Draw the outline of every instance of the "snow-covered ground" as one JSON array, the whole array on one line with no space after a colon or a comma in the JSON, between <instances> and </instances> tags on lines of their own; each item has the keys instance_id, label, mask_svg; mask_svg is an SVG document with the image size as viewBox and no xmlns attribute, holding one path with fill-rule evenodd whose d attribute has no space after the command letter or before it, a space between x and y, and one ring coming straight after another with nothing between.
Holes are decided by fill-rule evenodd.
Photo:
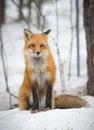
<instances>
[{"instance_id":1,"label":"snow-covered ground","mask_svg":"<svg viewBox=\"0 0 94 130\"><path fill-rule=\"evenodd\" d=\"M86 50L86 46L85 35L83 25L83 19L82 0L80 0L80 73L81 77L77 77L77 66L76 68L77 61L76 57L77 52L76 47L76 40L75 17L75 0L73 0L73 23L74 27L73 34L73 43L72 60L71 77L69 81L68 78L68 73L69 57L69 53L71 41L70 19L70 2L67 0L65 1L59 0L58 4L59 12L59 43L60 54L63 64L64 77L65 93L81 96L86 100L90 106L87 108L59 110L59 109L52 110L45 112L41 112L34 114L32 114L30 110L26 111L22 111L17 108L10 110L9 109L10 99L9 95L6 91L6 87L4 78L3 74L2 61L0 56L0 130L94 130L94 97L88 96L84 96L87 95L87 90L86 86L87 82L87 73L86 56L87 58ZM6 57L5 60L7 64L8 70L8 83L10 90L10 92L18 96L18 91L23 79L25 64L24 65L23 50L24 43L23 38L23 29L28 27L27 26L24 22L10 22L9 24L10 18L18 17L17 16L17 12L14 12L18 10L14 7L13 9L13 5L9 0L6 2L9 2L7 8L7 23L2 26L3 40L5 53ZM48 3L43 5L43 12L44 14L48 14L46 17L48 24L45 29L44 31L50 28L52 30L49 36L49 45L51 48L55 61L57 69L57 73L55 86L54 87L58 94L63 93L61 92L62 88L60 82L58 66L57 50L53 39L55 39L56 35L56 27L55 8L55 4L54 2L52 3ZM31 29L34 33L38 32L38 31L31 23ZM12 104L14 104L18 102L13 96L12 99ZM53 7L52 9L52 5L53 3Z\"/></svg>"},{"instance_id":2,"label":"snow-covered ground","mask_svg":"<svg viewBox=\"0 0 94 130\"><path fill-rule=\"evenodd\" d=\"M60 109L50 110L46 112L41 112L34 114L32 114L30 110L26 111L22 111L17 108L12 110L4 111L0 111L0 130L94 130L94 99L93 97L85 96L87 97L83 97L88 100L89 104L91 104L91 107L89 108L71 109Z\"/></svg>"}]
</instances>

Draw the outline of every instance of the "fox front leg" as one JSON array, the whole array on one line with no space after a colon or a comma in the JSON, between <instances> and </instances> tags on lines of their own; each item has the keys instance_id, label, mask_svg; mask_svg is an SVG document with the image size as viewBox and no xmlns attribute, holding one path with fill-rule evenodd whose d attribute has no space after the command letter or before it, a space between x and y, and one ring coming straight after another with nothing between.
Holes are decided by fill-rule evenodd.
<instances>
[{"instance_id":1,"label":"fox front leg","mask_svg":"<svg viewBox=\"0 0 94 130\"><path fill-rule=\"evenodd\" d=\"M39 103L37 91L37 87L36 84L32 86L32 89L33 101L32 113L35 113L39 111Z\"/></svg>"},{"instance_id":2,"label":"fox front leg","mask_svg":"<svg viewBox=\"0 0 94 130\"><path fill-rule=\"evenodd\" d=\"M45 110L50 110L52 107L52 85L53 84L49 83L48 82L47 87L46 100L46 106Z\"/></svg>"}]
</instances>

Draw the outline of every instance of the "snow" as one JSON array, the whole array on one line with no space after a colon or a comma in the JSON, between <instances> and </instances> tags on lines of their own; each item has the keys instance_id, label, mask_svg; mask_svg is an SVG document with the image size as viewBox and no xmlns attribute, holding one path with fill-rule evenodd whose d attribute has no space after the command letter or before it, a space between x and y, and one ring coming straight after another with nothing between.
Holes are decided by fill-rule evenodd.
<instances>
[{"instance_id":1,"label":"snow","mask_svg":"<svg viewBox=\"0 0 94 130\"><path fill-rule=\"evenodd\" d=\"M85 130L94 130L94 98L89 96L84 97L84 99L88 99L88 102L93 105L87 108L73 109L57 109L51 110L44 112L44 111L34 114L32 114L30 110L26 111L22 111L18 109L20 108L16 108L12 110L2 111L0 111L0 130L34 130Z\"/></svg>"},{"instance_id":2,"label":"snow","mask_svg":"<svg viewBox=\"0 0 94 130\"><path fill-rule=\"evenodd\" d=\"M14 108L16 109L9 110L10 106L10 99L9 95L6 91L6 87L3 72L1 57L0 58L0 130L85 130L94 130L94 97L90 96L84 96L87 95L87 90L86 86L88 78L87 77L87 70L86 59L87 55L86 50L86 45L84 29L83 27L82 0L80 0L80 66L81 77L77 77L76 66L77 62L76 61L76 40L75 17L75 0L73 0L73 22L74 26L73 35L73 46L72 59L72 63L71 76L69 81L68 78L68 73L69 57L69 53L71 40L70 19L69 21L70 13L70 3L68 0L66 1L59 0L58 4L59 10L59 43L60 55L63 63L64 73L64 81L65 91L64 93L73 95L80 96L86 100L88 101L89 107L85 108L75 109L57 109L51 110L44 112L43 111L35 114L32 114L30 110L24 111L19 110L19 108ZM4 44L4 48L6 56L5 60L7 64L6 65L8 68L8 83L10 90L10 92L18 96L19 89L23 79L25 64L24 65L23 50L24 43L23 38L23 29L27 27L26 23L22 22L11 22L11 18L14 19L18 16L17 8L15 8L15 7L11 1L7 1L7 5L8 4L6 13L7 19L6 18L7 23L2 26L3 40ZM62 93L62 88L60 82L58 66L57 50L55 45L54 43L56 40L56 31L55 8L55 4L54 2L50 3L48 2L45 7L45 3L43 6L43 12L44 16L46 13L46 18L48 25L46 25L45 32L47 28L52 30L49 36L49 45L50 47L55 60L57 70L56 81L54 88L57 92L57 96L58 95ZM39 30L32 25L31 26L31 30L35 33L39 31ZM19 102L18 101L18 100L13 97L12 98L12 105ZM32 21L35 23L35 17ZM52 9L52 5L53 3L53 7Z\"/></svg>"}]
</instances>

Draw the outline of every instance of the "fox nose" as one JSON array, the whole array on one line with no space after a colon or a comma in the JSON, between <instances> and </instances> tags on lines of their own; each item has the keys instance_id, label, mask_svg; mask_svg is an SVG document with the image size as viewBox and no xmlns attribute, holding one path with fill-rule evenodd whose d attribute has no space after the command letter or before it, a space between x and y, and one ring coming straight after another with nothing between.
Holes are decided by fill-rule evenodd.
<instances>
[{"instance_id":1,"label":"fox nose","mask_svg":"<svg viewBox=\"0 0 94 130\"><path fill-rule=\"evenodd\" d=\"M37 52L37 55L41 54L39 53L41 52Z\"/></svg>"}]
</instances>

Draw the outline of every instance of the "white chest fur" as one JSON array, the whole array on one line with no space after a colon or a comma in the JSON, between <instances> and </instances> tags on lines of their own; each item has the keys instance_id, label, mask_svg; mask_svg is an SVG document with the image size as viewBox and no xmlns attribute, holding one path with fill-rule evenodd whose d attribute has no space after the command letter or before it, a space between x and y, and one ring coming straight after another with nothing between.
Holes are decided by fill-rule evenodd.
<instances>
[{"instance_id":1,"label":"white chest fur","mask_svg":"<svg viewBox=\"0 0 94 130\"><path fill-rule=\"evenodd\" d=\"M45 85L45 82L47 79L48 81L50 76L48 72L41 71L37 71L32 75L32 79L35 81L37 81L39 86L42 87Z\"/></svg>"},{"instance_id":2,"label":"white chest fur","mask_svg":"<svg viewBox=\"0 0 94 130\"><path fill-rule=\"evenodd\" d=\"M34 74L33 72L32 78L33 80L38 82L38 84L41 88L44 87L46 79L47 80L49 80L50 76L49 72L46 71L46 68L47 64L45 60L44 58L44 60L40 58L38 59L34 59L33 64L32 62L32 67L34 70Z\"/></svg>"}]
</instances>

